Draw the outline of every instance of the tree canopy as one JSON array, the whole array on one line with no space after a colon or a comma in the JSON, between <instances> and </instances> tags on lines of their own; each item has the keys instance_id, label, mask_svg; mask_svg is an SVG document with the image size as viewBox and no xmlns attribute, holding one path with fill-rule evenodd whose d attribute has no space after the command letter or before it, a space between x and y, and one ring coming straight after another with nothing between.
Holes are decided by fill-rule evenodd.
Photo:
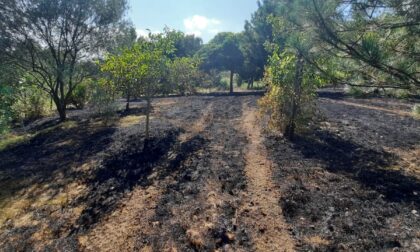
<instances>
[{"instance_id":1,"label":"tree canopy","mask_svg":"<svg viewBox=\"0 0 420 252\"><path fill-rule=\"evenodd\" d=\"M30 73L39 87L50 95L55 103L61 119L66 120L66 107L74 89L86 76L82 64L106 47L107 40L112 37L124 15L127 5L126 0L63 0L59 1L43 0L5 0L0 3L0 24L2 41L0 50L11 59L14 64Z\"/></svg>"},{"instance_id":2,"label":"tree canopy","mask_svg":"<svg viewBox=\"0 0 420 252\"><path fill-rule=\"evenodd\" d=\"M230 82L230 92L233 93L233 74L239 71L244 59L243 53L240 48L238 35L230 32L226 32L217 34L212 40L199 51L199 54L203 62L201 66L203 70L209 71L213 69L224 71L230 71L231 75Z\"/></svg>"}]
</instances>

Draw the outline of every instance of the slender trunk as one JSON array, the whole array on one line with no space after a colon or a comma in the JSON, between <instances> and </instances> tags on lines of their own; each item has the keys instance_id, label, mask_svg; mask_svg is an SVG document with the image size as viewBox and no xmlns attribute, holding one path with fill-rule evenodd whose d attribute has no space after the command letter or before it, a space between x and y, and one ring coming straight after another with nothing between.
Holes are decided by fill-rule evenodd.
<instances>
[{"instance_id":1,"label":"slender trunk","mask_svg":"<svg viewBox=\"0 0 420 252\"><path fill-rule=\"evenodd\" d=\"M58 89L56 93L53 95L56 97L53 97L56 104L57 110L59 114L60 120L62 122L66 120L66 106L67 102L64 90L63 71L61 66L58 68L59 70L57 74L57 77L56 82L57 80Z\"/></svg>"},{"instance_id":2,"label":"slender trunk","mask_svg":"<svg viewBox=\"0 0 420 252\"><path fill-rule=\"evenodd\" d=\"M252 90L254 87L254 77L252 77L251 80L251 84L250 85Z\"/></svg>"},{"instance_id":3,"label":"slender trunk","mask_svg":"<svg viewBox=\"0 0 420 252\"><path fill-rule=\"evenodd\" d=\"M293 139L295 134L296 123L296 119L299 107L301 92L302 79L303 77L304 63L302 55L299 53L297 56L296 62L296 66L294 84L294 94L292 95L291 106L291 113L288 124L286 127L285 134L287 138Z\"/></svg>"},{"instance_id":4,"label":"slender trunk","mask_svg":"<svg viewBox=\"0 0 420 252\"><path fill-rule=\"evenodd\" d=\"M149 138L149 129L150 117L151 103L151 99L149 95L147 98L147 103L146 120L146 142Z\"/></svg>"},{"instance_id":5,"label":"slender trunk","mask_svg":"<svg viewBox=\"0 0 420 252\"><path fill-rule=\"evenodd\" d=\"M131 92L127 91L126 100L126 109L124 110L129 111L130 109L130 93Z\"/></svg>"},{"instance_id":6,"label":"slender trunk","mask_svg":"<svg viewBox=\"0 0 420 252\"><path fill-rule=\"evenodd\" d=\"M233 91L233 80L234 72L232 69L230 72L230 92L232 95Z\"/></svg>"}]
</instances>

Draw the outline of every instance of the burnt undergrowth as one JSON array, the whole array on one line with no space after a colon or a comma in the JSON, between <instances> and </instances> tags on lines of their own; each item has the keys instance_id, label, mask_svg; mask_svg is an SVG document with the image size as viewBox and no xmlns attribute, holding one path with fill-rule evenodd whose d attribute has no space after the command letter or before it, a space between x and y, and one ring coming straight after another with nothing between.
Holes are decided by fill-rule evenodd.
<instances>
[{"instance_id":1,"label":"burnt undergrowth","mask_svg":"<svg viewBox=\"0 0 420 252\"><path fill-rule=\"evenodd\" d=\"M411 212L420 206L420 200L417 194L420 190L420 181L401 172L387 169L391 165L396 161L397 157L385 151L366 147L324 130L315 130L314 132L296 137L292 143L281 139L267 139L266 143L271 151L271 155L279 167L275 176L282 186L283 193L280 202L287 221L292 225L292 232L298 241L299 248L303 251L333 251L342 250L365 251L380 251L398 248L411 250L417 241L416 232L420 227L418 223L418 216Z\"/></svg>"},{"instance_id":2,"label":"burnt undergrowth","mask_svg":"<svg viewBox=\"0 0 420 252\"><path fill-rule=\"evenodd\" d=\"M107 154L99 167L90 177L86 182L89 186L88 192L85 197L80 198L78 201L88 205L79 218L77 224L72 233L88 230L104 216L110 213L117 207L119 202L125 194L131 191L137 186L148 187L155 179L162 179L176 171L182 161L204 144L205 140L199 136L197 136L181 144L177 139L182 130L173 128L162 132L156 132L153 137L147 140L141 135L132 135L118 146ZM153 172L157 172L157 176L149 177Z\"/></svg>"}]
</instances>

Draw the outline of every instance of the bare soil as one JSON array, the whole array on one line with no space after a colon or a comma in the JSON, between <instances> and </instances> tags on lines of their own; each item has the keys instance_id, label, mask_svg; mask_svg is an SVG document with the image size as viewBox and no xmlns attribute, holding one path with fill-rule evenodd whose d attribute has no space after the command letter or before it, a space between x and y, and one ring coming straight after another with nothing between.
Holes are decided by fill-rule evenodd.
<instances>
[{"instance_id":1,"label":"bare soil","mask_svg":"<svg viewBox=\"0 0 420 252\"><path fill-rule=\"evenodd\" d=\"M235 96L207 96L160 98L153 101L152 130L151 139L144 141L144 102L134 102L131 113L121 113L110 125L106 125L98 118L91 118L87 111L72 111L70 123L58 124L55 120L44 119L30 125L27 130L40 133L28 141L0 152L0 251L390 251L420 251L420 122L409 114L411 103L379 98L359 99L348 98L339 92L326 91L321 93L317 103L320 110L319 122L290 141L266 129L264 120L259 117L257 102L259 94L246 94Z\"/></svg>"}]
</instances>

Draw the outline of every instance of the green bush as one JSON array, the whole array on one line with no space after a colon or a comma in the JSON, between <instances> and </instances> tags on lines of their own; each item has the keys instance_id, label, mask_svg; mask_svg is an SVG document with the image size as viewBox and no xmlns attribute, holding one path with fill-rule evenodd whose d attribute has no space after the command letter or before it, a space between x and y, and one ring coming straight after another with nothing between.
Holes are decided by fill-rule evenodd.
<instances>
[{"instance_id":1,"label":"green bush","mask_svg":"<svg viewBox=\"0 0 420 252\"><path fill-rule=\"evenodd\" d=\"M115 116L118 109L117 105L114 99L113 94L109 91L111 90L108 86L109 83L102 79L98 84L95 85L90 101L91 108L92 108L95 115L103 118L106 124Z\"/></svg>"},{"instance_id":2,"label":"green bush","mask_svg":"<svg viewBox=\"0 0 420 252\"><path fill-rule=\"evenodd\" d=\"M36 86L32 85L23 85L16 89L13 95L14 99L11 109L12 117L14 121L21 122L30 121L38 119L50 113L50 99L46 93L41 90Z\"/></svg>"},{"instance_id":3,"label":"green bush","mask_svg":"<svg viewBox=\"0 0 420 252\"><path fill-rule=\"evenodd\" d=\"M70 104L75 106L77 110L78 109L83 109L88 100L89 96L89 86L91 85L91 81L89 80L87 81L86 81L77 85L73 92L69 102Z\"/></svg>"},{"instance_id":4,"label":"green bush","mask_svg":"<svg viewBox=\"0 0 420 252\"><path fill-rule=\"evenodd\" d=\"M276 52L270 58L265 72L264 81L268 86L268 92L258 101L263 113L267 113L270 117L270 126L281 131L286 135L293 136L294 128L298 130L307 126L310 121L314 118L315 112L315 107L316 89L325 81L316 75L316 69L311 68L309 64L304 65L302 72L301 81L298 93L295 85L296 71L299 66L297 64L297 58L294 53L284 52L280 54ZM291 126L292 130L289 132Z\"/></svg>"},{"instance_id":5,"label":"green bush","mask_svg":"<svg viewBox=\"0 0 420 252\"><path fill-rule=\"evenodd\" d=\"M4 134L5 133L9 130L10 124L12 120L11 104L12 102L12 92L11 88L0 86L0 135Z\"/></svg>"}]
</instances>

